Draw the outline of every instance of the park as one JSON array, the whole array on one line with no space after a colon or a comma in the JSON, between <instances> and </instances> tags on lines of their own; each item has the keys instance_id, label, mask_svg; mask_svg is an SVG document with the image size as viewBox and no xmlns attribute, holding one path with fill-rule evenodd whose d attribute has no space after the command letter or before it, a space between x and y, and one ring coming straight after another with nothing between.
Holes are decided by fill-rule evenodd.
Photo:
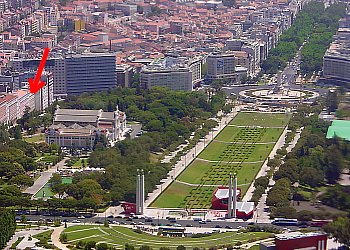
<instances>
[{"instance_id":1,"label":"park","mask_svg":"<svg viewBox=\"0 0 350 250\"><path fill-rule=\"evenodd\" d=\"M241 245L249 242L253 242L270 237L271 233L261 232L232 232L214 233L210 235L196 238L188 237L164 237L143 233L137 230L119 226L113 226L109 227L92 225L80 226L72 226L65 229L63 233L67 236L66 244L71 245L76 245L82 238L85 242L92 241L99 243L106 243L118 249L124 249L126 243L135 247L147 246L158 249L164 247L175 249L180 245L192 248L194 247L205 248L217 246L232 245Z\"/></svg>"},{"instance_id":2,"label":"park","mask_svg":"<svg viewBox=\"0 0 350 250\"><path fill-rule=\"evenodd\" d=\"M238 186L241 190L243 196L254 179L268 156L281 135L290 118L289 113L268 113L246 112L240 112L212 141L171 184L151 205L151 207L168 208L210 209L211 205L212 193L217 187L227 185L230 173L236 172L238 179Z\"/></svg>"}]
</instances>

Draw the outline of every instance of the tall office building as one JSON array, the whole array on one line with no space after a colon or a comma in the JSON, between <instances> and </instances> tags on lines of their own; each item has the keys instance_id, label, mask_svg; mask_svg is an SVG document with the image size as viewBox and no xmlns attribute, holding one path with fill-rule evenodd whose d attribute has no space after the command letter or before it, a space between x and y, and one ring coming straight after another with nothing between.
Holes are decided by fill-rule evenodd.
<instances>
[{"instance_id":1,"label":"tall office building","mask_svg":"<svg viewBox=\"0 0 350 250\"><path fill-rule=\"evenodd\" d=\"M196 84L201 81L201 66L202 58L193 58L189 59L185 58L179 58L167 57L165 58L157 59L150 64L142 68L141 73L141 86L144 88L150 88L154 86L161 86L166 87L172 90L191 91Z\"/></svg>"},{"instance_id":2,"label":"tall office building","mask_svg":"<svg viewBox=\"0 0 350 250\"><path fill-rule=\"evenodd\" d=\"M217 80L220 79L235 80L237 77L235 70L235 58L234 54L230 53L211 53L207 58L208 69L207 76L209 81Z\"/></svg>"},{"instance_id":3,"label":"tall office building","mask_svg":"<svg viewBox=\"0 0 350 250\"><path fill-rule=\"evenodd\" d=\"M115 54L111 53L91 53L87 54L77 54L67 55L65 59L66 73L66 77L67 95L74 95L81 94L85 92L101 91L105 91L116 87L116 58Z\"/></svg>"},{"instance_id":4,"label":"tall office building","mask_svg":"<svg viewBox=\"0 0 350 250\"><path fill-rule=\"evenodd\" d=\"M66 78L65 61L63 56L56 56L58 57L49 58L46 62L45 67L45 71L52 72L53 74L53 91L55 97L62 97L67 95L66 86ZM15 58L17 59L12 59L10 63L15 71L19 72L32 71L36 71L39 65L41 60L40 58L33 59Z\"/></svg>"}]
</instances>

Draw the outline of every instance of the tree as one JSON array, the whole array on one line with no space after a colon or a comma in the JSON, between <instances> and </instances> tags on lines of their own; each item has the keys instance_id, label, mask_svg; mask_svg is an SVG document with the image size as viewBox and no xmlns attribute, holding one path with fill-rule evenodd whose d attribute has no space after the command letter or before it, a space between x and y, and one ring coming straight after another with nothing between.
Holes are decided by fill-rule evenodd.
<instances>
[{"instance_id":1,"label":"tree","mask_svg":"<svg viewBox=\"0 0 350 250\"><path fill-rule=\"evenodd\" d=\"M12 177L9 182L10 184L14 184L20 186L21 188L23 187L27 187L32 186L34 182L32 178L28 176L23 174L19 174L19 175Z\"/></svg>"},{"instance_id":2,"label":"tree","mask_svg":"<svg viewBox=\"0 0 350 250\"><path fill-rule=\"evenodd\" d=\"M108 250L109 249L107 244L105 243L100 243L96 246L96 250Z\"/></svg>"},{"instance_id":3,"label":"tree","mask_svg":"<svg viewBox=\"0 0 350 250\"><path fill-rule=\"evenodd\" d=\"M151 247L146 245L142 245L140 248L140 250L152 250L152 248Z\"/></svg>"},{"instance_id":4,"label":"tree","mask_svg":"<svg viewBox=\"0 0 350 250\"><path fill-rule=\"evenodd\" d=\"M133 250L136 248L133 246L128 244L128 243L126 244L125 245L125 250Z\"/></svg>"},{"instance_id":5,"label":"tree","mask_svg":"<svg viewBox=\"0 0 350 250\"><path fill-rule=\"evenodd\" d=\"M326 224L323 228L329 235L333 237L339 242L347 246L348 247L350 247L350 222L349 218L343 217L338 217L336 220L330 223Z\"/></svg>"},{"instance_id":6,"label":"tree","mask_svg":"<svg viewBox=\"0 0 350 250\"><path fill-rule=\"evenodd\" d=\"M88 242L87 242L84 248L84 250L91 250L95 248L96 244L96 242L94 241L90 241Z\"/></svg>"},{"instance_id":7,"label":"tree","mask_svg":"<svg viewBox=\"0 0 350 250\"><path fill-rule=\"evenodd\" d=\"M61 175L57 174L54 173L52 176L52 178L50 180L51 185L53 188L58 185L62 183L62 179Z\"/></svg>"},{"instance_id":8,"label":"tree","mask_svg":"<svg viewBox=\"0 0 350 250\"><path fill-rule=\"evenodd\" d=\"M22 139L22 137L21 130L19 126L16 126L14 130L14 138L18 140Z\"/></svg>"},{"instance_id":9,"label":"tree","mask_svg":"<svg viewBox=\"0 0 350 250\"><path fill-rule=\"evenodd\" d=\"M179 245L177 248L177 250L186 250L186 247L182 245Z\"/></svg>"},{"instance_id":10,"label":"tree","mask_svg":"<svg viewBox=\"0 0 350 250\"><path fill-rule=\"evenodd\" d=\"M308 185L312 187L316 187L320 185L323 181L324 177L322 176L321 171L311 167L306 167L301 170L300 179L301 182Z\"/></svg>"},{"instance_id":11,"label":"tree","mask_svg":"<svg viewBox=\"0 0 350 250\"><path fill-rule=\"evenodd\" d=\"M7 130L4 126L0 126L0 144L5 143L7 143L9 140L9 136L10 136L8 131Z\"/></svg>"},{"instance_id":12,"label":"tree","mask_svg":"<svg viewBox=\"0 0 350 250\"><path fill-rule=\"evenodd\" d=\"M62 233L60 236L60 241L64 243L67 242L67 238L68 238L66 233Z\"/></svg>"},{"instance_id":13,"label":"tree","mask_svg":"<svg viewBox=\"0 0 350 250\"><path fill-rule=\"evenodd\" d=\"M326 152L326 158L325 156L326 162L326 168L325 172L326 178L328 182L333 184L337 182L345 166L344 158L340 151L335 145L330 145L332 146L327 147Z\"/></svg>"}]
</instances>

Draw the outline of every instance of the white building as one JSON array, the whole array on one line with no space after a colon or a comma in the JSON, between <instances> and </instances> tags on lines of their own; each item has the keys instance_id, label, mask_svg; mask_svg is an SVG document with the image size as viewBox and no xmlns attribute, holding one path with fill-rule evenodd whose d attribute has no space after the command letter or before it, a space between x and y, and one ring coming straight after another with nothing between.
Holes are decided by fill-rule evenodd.
<instances>
[{"instance_id":1,"label":"white building","mask_svg":"<svg viewBox=\"0 0 350 250\"><path fill-rule=\"evenodd\" d=\"M93 148L96 138L101 134L105 135L109 143L112 143L120 139L126 127L126 117L125 113L118 110L111 112L105 112L102 110L84 110L62 109L58 106L55 112L53 123L46 132L46 137L45 141L49 144L55 143L62 147Z\"/></svg>"},{"instance_id":2,"label":"white building","mask_svg":"<svg viewBox=\"0 0 350 250\"><path fill-rule=\"evenodd\" d=\"M162 86L174 90L188 91L192 91L195 85L199 83L202 79L201 72L201 68L202 58L198 57L194 58L183 58L165 57L167 58L156 59L150 64L142 68L141 73L141 86L144 88L150 88L154 86Z\"/></svg>"}]
</instances>

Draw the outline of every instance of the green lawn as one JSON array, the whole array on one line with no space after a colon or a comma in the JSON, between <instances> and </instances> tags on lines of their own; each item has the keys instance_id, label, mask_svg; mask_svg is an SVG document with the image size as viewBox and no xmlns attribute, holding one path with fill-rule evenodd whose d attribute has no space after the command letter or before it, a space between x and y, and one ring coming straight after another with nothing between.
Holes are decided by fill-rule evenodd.
<instances>
[{"instance_id":1,"label":"green lawn","mask_svg":"<svg viewBox=\"0 0 350 250\"><path fill-rule=\"evenodd\" d=\"M175 250L179 244L189 248L198 247L207 248L217 246L222 246L226 244L231 244L233 245L240 241L243 244L248 242L248 240L256 239L256 241L270 237L271 237L271 234L262 232L250 232L248 233L234 232L216 233L208 236L197 238L176 238L155 236L143 233L138 233L128 228L117 226L109 228L94 226L73 226L68 228L63 232L67 234L68 243L72 244L76 243L80 240L86 241L105 242L110 245L119 249L124 249L126 243L138 248L143 245L149 246L155 249L159 249L161 247L168 247Z\"/></svg>"},{"instance_id":2,"label":"green lawn","mask_svg":"<svg viewBox=\"0 0 350 250\"><path fill-rule=\"evenodd\" d=\"M207 148L200 153L198 157L199 158L207 160L218 160L219 155L226 149L227 145L227 144L215 141L212 141L207 147Z\"/></svg>"},{"instance_id":3,"label":"green lawn","mask_svg":"<svg viewBox=\"0 0 350 250\"><path fill-rule=\"evenodd\" d=\"M195 160L185 169L187 170L183 172L178 176L177 180L189 183L197 184L201 183L201 179L205 174L205 173L209 171L212 165L211 163L199 160Z\"/></svg>"},{"instance_id":4,"label":"green lawn","mask_svg":"<svg viewBox=\"0 0 350 250\"><path fill-rule=\"evenodd\" d=\"M30 143L43 142L45 141L45 137L44 134L38 134L28 137L23 137L23 138L25 141Z\"/></svg>"},{"instance_id":5,"label":"green lawn","mask_svg":"<svg viewBox=\"0 0 350 250\"><path fill-rule=\"evenodd\" d=\"M164 207L168 208L172 207L189 208L210 208L212 193L218 186L227 185L230 173L237 172L238 184L242 191L242 195L245 194L250 184L255 178L261 167L261 166L268 156L282 132L284 128L266 128L265 126L278 127L282 120L286 126L289 116L282 114L239 113L232 122L240 126L244 125L245 127L226 126L221 132L199 155L177 178L177 181L185 182L190 185L187 185L175 182L166 190L160 196L155 202L150 205L153 207ZM256 127L256 121L260 119L264 126Z\"/></svg>"},{"instance_id":6,"label":"green lawn","mask_svg":"<svg viewBox=\"0 0 350 250\"><path fill-rule=\"evenodd\" d=\"M272 127L276 127L285 126L289 120L291 116L284 113L268 113L246 112L240 112L230 123L230 125L247 126L251 126Z\"/></svg>"},{"instance_id":7,"label":"green lawn","mask_svg":"<svg viewBox=\"0 0 350 250\"><path fill-rule=\"evenodd\" d=\"M50 182L46 183L44 187L39 190L34 196L37 198L49 198L54 196L54 194L51 189ZM68 184L72 183L72 177L62 177L62 184Z\"/></svg>"},{"instance_id":8,"label":"green lawn","mask_svg":"<svg viewBox=\"0 0 350 250\"><path fill-rule=\"evenodd\" d=\"M152 206L157 207L165 207L170 208L177 207L181 204L184 199L184 197L188 195L192 187L191 187L187 185L175 182L173 182L167 189L163 191L163 195L159 196L153 203Z\"/></svg>"}]
</instances>

